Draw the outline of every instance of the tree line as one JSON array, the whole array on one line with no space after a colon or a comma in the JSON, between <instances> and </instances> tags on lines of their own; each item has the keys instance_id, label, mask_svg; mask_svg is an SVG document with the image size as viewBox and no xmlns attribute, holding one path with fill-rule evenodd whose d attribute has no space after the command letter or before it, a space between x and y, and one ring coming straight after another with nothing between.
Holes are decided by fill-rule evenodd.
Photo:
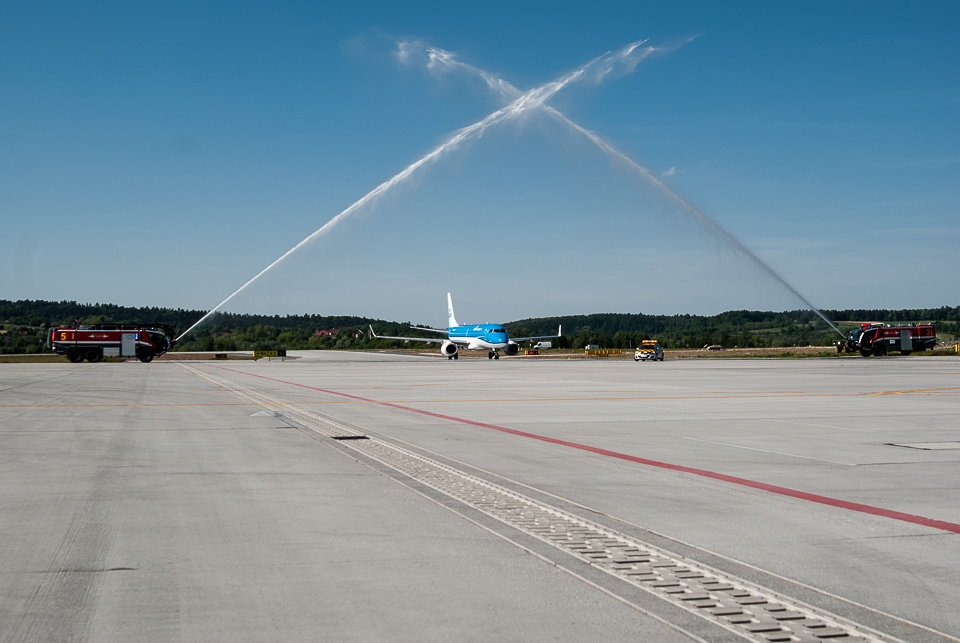
<instances>
[{"instance_id":1,"label":"tree line","mask_svg":"<svg viewBox=\"0 0 960 643\"><path fill-rule=\"evenodd\" d=\"M655 338L668 348L699 348L706 345L754 347L830 345L840 337L812 311L802 310L780 312L738 310L711 316L608 313L524 319L506 324L511 336L550 335L562 324L565 335L553 342L559 348L582 348L590 344L608 348L633 348L644 339ZM284 348L305 349L394 348L406 346L403 342L370 338L367 329L372 324L379 335L429 336L412 328L410 322L395 322L356 316L293 315L281 316L217 313L174 348L183 351L224 351ZM206 311L152 307L127 307L110 304L83 304L70 301L0 300L0 353L46 352L46 328L65 323L153 323L169 325L174 338L203 316ZM960 333L960 306L929 309L855 309L822 311L845 330L863 321L895 323L936 321L938 336L953 341Z\"/></svg>"}]
</instances>

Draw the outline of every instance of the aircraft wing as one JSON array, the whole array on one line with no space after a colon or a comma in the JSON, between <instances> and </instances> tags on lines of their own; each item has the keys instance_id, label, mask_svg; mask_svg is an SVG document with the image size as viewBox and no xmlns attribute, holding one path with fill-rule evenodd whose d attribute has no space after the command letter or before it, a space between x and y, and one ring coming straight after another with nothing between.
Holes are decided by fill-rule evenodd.
<instances>
[{"instance_id":1,"label":"aircraft wing","mask_svg":"<svg viewBox=\"0 0 960 643\"><path fill-rule=\"evenodd\" d=\"M372 338L383 339L388 339L410 341L420 341L427 342L442 343L449 340L445 338L413 337L381 336L376 334L370 325L369 327ZM436 329L422 329L425 330L432 330L446 333L446 331L439 331Z\"/></svg>"},{"instance_id":2,"label":"aircraft wing","mask_svg":"<svg viewBox=\"0 0 960 643\"><path fill-rule=\"evenodd\" d=\"M427 327L411 326L411 328L432 332L444 334L448 334L448 330L444 329L438 329Z\"/></svg>"},{"instance_id":3,"label":"aircraft wing","mask_svg":"<svg viewBox=\"0 0 960 643\"><path fill-rule=\"evenodd\" d=\"M562 325L558 326L558 330L557 334L544 336L522 337L518 338L510 337L510 341L517 342L532 340L546 339L560 337L562 336Z\"/></svg>"}]
</instances>

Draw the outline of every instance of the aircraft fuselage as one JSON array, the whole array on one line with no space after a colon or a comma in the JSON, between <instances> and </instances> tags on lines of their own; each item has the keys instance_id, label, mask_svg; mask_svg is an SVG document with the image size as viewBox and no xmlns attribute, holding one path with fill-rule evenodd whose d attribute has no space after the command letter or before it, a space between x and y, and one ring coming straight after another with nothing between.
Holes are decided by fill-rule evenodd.
<instances>
[{"instance_id":1,"label":"aircraft fuselage","mask_svg":"<svg viewBox=\"0 0 960 643\"><path fill-rule=\"evenodd\" d=\"M517 355L520 350L519 342L523 341L559 337L562 329L558 327L557 335L515 338L511 340L503 324L458 324L454 313L451 293L447 293L448 315L448 325L446 329L421 326L411 327L420 330L445 335L445 338L424 337L378 336L370 325L371 337L397 340L440 343L440 353L451 360L458 359L459 348L476 351L487 350L489 359L499 359L501 349L508 355Z\"/></svg>"},{"instance_id":2,"label":"aircraft fuselage","mask_svg":"<svg viewBox=\"0 0 960 643\"><path fill-rule=\"evenodd\" d=\"M499 350L505 348L510 341L506 330L503 325L495 324L476 324L474 325L465 325L451 326L446 329L450 340L470 350Z\"/></svg>"}]
</instances>

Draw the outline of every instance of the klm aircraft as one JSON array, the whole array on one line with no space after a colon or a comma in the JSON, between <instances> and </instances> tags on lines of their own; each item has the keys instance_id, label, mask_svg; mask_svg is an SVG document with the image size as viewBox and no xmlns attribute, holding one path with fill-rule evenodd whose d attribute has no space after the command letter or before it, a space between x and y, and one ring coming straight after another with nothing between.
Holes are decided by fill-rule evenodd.
<instances>
[{"instance_id":1,"label":"klm aircraft","mask_svg":"<svg viewBox=\"0 0 960 643\"><path fill-rule=\"evenodd\" d=\"M413 327L421 330L438 333L446 336L445 338L377 336L370 325L371 336L377 338L441 343L440 352L450 359L458 359L460 349L473 350L488 350L488 359L499 359L501 349L507 355L516 355L520 349L518 342L559 337L563 333L560 326L556 335L516 338L510 339L506 330L502 324L491 324L459 325L455 317L451 294L447 292L448 310L448 329L437 329L425 327Z\"/></svg>"}]
</instances>

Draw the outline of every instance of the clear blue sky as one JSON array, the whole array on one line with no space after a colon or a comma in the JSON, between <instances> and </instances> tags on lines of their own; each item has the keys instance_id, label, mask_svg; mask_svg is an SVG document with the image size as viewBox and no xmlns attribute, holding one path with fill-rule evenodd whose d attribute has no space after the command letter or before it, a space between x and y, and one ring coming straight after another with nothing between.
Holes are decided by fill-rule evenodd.
<instances>
[{"instance_id":1,"label":"clear blue sky","mask_svg":"<svg viewBox=\"0 0 960 643\"><path fill-rule=\"evenodd\" d=\"M71 300L208 309L326 221L460 129L504 105L503 100L467 74L430 73L395 56L398 39L418 39L527 90L636 39L664 46L695 40L598 84L571 85L549 103L612 143L743 242L816 305L824 308L957 306L960 248L960 2L554 2L386 2L77 2L5 3L0 8L0 218L5 246L0 261L0 298ZM438 160L268 273L226 307L237 312L353 314L437 324L444 321L444 293L453 291L460 321L505 321L533 316L598 312L713 313L734 309L795 310L803 305L623 166L541 111L533 111Z\"/></svg>"}]
</instances>

